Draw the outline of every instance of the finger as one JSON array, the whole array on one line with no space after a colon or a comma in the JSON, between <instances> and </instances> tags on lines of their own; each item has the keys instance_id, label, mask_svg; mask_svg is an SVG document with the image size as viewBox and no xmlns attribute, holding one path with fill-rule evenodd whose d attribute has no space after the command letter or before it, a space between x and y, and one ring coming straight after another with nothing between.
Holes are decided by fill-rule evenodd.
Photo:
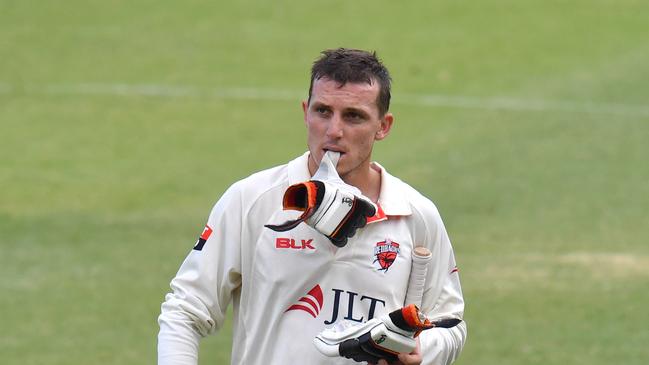
<instances>
[{"instance_id":1,"label":"finger","mask_svg":"<svg viewBox=\"0 0 649 365\"><path fill-rule=\"evenodd\" d=\"M420 350L420 342L418 337L416 343L416 348L410 353L409 354L403 353L398 354L398 357L399 361L405 365L420 365L423 360Z\"/></svg>"},{"instance_id":2,"label":"finger","mask_svg":"<svg viewBox=\"0 0 649 365\"><path fill-rule=\"evenodd\" d=\"M399 361L405 365L417 365L421 364L422 360L422 358L420 354L403 354L403 353L398 355L398 357Z\"/></svg>"}]
</instances>

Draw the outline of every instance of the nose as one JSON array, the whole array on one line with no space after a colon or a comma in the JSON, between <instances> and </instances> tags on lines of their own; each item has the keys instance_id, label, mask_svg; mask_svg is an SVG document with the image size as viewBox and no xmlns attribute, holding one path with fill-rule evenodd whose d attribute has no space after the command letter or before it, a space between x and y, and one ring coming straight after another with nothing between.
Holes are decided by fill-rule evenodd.
<instances>
[{"instance_id":1,"label":"nose","mask_svg":"<svg viewBox=\"0 0 649 365\"><path fill-rule=\"evenodd\" d=\"M343 134L343 122L339 115L335 114L334 115L333 117L329 119L329 124L328 124L326 133L328 138L337 139L342 138Z\"/></svg>"}]
</instances>

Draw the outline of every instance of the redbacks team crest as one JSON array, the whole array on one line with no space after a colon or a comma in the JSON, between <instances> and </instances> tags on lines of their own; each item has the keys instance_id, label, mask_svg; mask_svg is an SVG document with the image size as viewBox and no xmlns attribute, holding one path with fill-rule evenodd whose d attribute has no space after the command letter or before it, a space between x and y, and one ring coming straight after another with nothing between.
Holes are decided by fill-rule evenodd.
<instances>
[{"instance_id":1,"label":"redbacks team crest","mask_svg":"<svg viewBox=\"0 0 649 365\"><path fill-rule=\"evenodd\" d=\"M377 242L374 251L374 260L373 262L379 271L387 272L392 265L396 259L400 251L399 244L389 239L384 240L386 241Z\"/></svg>"}]
</instances>

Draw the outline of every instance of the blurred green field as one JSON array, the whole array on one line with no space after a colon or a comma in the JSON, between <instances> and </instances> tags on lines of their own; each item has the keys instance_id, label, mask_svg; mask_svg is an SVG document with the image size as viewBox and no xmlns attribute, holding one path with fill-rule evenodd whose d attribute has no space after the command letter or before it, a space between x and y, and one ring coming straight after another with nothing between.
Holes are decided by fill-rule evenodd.
<instances>
[{"instance_id":1,"label":"blurred green field","mask_svg":"<svg viewBox=\"0 0 649 365\"><path fill-rule=\"evenodd\" d=\"M639 1L385 1L275 2L45 1L0 0L0 364L138 364L155 363L158 310L169 282L200 231L213 204L230 183L257 170L286 162L306 149L299 101L307 93L309 65L322 49L341 46L375 49L392 71L394 82L392 110L397 118L392 135L376 147L376 160L436 201L454 243L467 303L468 342L458 364L610 364L648 364L649 314L642 309L649 301L649 61L648 2ZM201 343L201 364L229 363L229 322L224 330Z\"/></svg>"}]
</instances>

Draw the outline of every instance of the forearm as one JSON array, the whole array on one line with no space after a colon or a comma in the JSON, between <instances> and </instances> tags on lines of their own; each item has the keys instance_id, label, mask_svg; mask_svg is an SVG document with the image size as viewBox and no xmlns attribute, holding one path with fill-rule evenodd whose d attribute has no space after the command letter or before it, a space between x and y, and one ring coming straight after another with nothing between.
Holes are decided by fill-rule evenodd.
<instances>
[{"instance_id":1,"label":"forearm","mask_svg":"<svg viewBox=\"0 0 649 365\"><path fill-rule=\"evenodd\" d=\"M447 365L453 363L459 356L467 339L467 329L466 322L463 321L453 328L448 329L438 328L422 332L420 337L423 359L422 365Z\"/></svg>"},{"instance_id":2,"label":"forearm","mask_svg":"<svg viewBox=\"0 0 649 365\"><path fill-rule=\"evenodd\" d=\"M199 343L201 336L189 320L184 320L178 315L174 315L169 313L165 313L159 317L160 330L158 336L158 365L196 365L198 361L198 355Z\"/></svg>"}]
</instances>

